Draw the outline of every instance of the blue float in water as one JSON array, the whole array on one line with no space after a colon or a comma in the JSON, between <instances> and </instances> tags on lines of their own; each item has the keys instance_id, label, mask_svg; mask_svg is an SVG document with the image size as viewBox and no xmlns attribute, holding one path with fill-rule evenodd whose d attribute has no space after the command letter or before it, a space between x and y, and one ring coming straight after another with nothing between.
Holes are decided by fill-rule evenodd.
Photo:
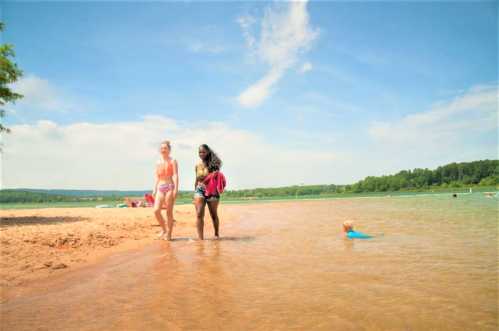
<instances>
[{"instance_id":1,"label":"blue float in water","mask_svg":"<svg viewBox=\"0 0 499 331\"><path fill-rule=\"evenodd\" d=\"M365 234L361 232L353 231L354 230L347 232L347 238L352 239L368 239L372 238L372 236Z\"/></svg>"}]
</instances>

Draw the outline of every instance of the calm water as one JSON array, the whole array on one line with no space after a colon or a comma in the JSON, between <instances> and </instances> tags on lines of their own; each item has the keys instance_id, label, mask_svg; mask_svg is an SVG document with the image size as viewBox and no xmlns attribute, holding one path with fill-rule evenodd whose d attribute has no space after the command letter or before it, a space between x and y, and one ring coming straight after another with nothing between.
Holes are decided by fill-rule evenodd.
<instances>
[{"instance_id":1,"label":"calm water","mask_svg":"<svg viewBox=\"0 0 499 331\"><path fill-rule=\"evenodd\" d=\"M459 196L456 200L447 196L382 198L292 202L224 207L229 211L239 215L239 219L222 227L223 241L192 242L185 236L171 243L156 241L142 251L119 255L100 265L67 274L60 278L42 283L40 289L2 304L2 330L193 330L197 329L242 330L496 330L498 326L497 248L498 220L498 199L476 194ZM340 238L340 224L346 219L355 221L357 230L378 235L374 240L352 242Z\"/></svg>"}]
</instances>

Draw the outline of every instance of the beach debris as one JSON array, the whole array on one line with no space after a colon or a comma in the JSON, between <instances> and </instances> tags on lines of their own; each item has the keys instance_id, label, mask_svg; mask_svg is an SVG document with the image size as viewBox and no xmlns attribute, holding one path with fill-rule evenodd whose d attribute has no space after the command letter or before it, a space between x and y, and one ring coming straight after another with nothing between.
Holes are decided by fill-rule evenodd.
<instances>
[{"instance_id":1,"label":"beach debris","mask_svg":"<svg viewBox=\"0 0 499 331\"><path fill-rule=\"evenodd\" d=\"M57 238L57 239L53 241L48 243L48 246L58 248L70 248L68 247L76 248L82 245L81 241L79 237L75 237L71 234L70 236L61 236Z\"/></svg>"},{"instance_id":2,"label":"beach debris","mask_svg":"<svg viewBox=\"0 0 499 331\"><path fill-rule=\"evenodd\" d=\"M56 270L59 269L63 269L69 267L66 264L62 263L58 263L58 264L52 266L52 269Z\"/></svg>"},{"instance_id":3,"label":"beach debris","mask_svg":"<svg viewBox=\"0 0 499 331\"><path fill-rule=\"evenodd\" d=\"M98 233L92 233L88 235L87 239L87 243L90 245L96 246L109 247L114 246L118 244L118 241L109 235L97 232Z\"/></svg>"}]
</instances>

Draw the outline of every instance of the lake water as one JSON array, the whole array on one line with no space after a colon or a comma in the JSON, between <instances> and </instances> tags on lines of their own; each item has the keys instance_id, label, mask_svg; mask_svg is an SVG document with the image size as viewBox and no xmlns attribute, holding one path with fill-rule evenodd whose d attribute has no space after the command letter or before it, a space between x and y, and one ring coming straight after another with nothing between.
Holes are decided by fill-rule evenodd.
<instances>
[{"instance_id":1,"label":"lake water","mask_svg":"<svg viewBox=\"0 0 499 331\"><path fill-rule=\"evenodd\" d=\"M197 242L184 235L171 242L156 241L142 250L118 255L101 264L68 273L58 278L42 282L36 291L10 300L2 304L2 330L309 330L498 330L498 200L481 194L461 195L455 199L449 195L284 202L224 206L239 218L222 225L222 240ZM375 239L360 241L345 240L340 235L341 223L346 220L354 220L357 230L376 235ZM205 232L209 238L212 232L208 220Z\"/></svg>"}]
</instances>

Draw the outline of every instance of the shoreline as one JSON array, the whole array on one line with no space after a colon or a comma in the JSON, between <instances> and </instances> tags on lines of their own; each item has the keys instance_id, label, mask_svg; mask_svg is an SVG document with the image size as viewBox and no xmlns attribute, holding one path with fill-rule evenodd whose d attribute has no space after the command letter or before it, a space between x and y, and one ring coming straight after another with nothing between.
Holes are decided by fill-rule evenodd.
<instances>
[{"instance_id":1,"label":"shoreline","mask_svg":"<svg viewBox=\"0 0 499 331\"><path fill-rule=\"evenodd\" d=\"M98 263L106 258L116 254L143 248L159 240L156 238L159 228L151 208L108 209L86 208L44 208L40 209L24 209L2 210L2 222L0 228L0 244L1 252L0 271L1 303L13 294L35 282ZM174 208L175 226L173 232L173 241L177 238L196 238L195 213L191 204ZM220 216L226 224L236 219L222 208L220 210ZM210 217L205 215L205 225L206 239L211 238Z\"/></svg>"},{"instance_id":2,"label":"shoreline","mask_svg":"<svg viewBox=\"0 0 499 331\"><path fill-rule=\"evenodd\" d=\"M452 190L442 192L440 191L437 192L425 191L418 192L406 191L359 193L355 194L354 193L331 195L325 196L317 195L297 197L287 196L280 197L260 198L234 199L229 198L220 200L223 204L238 205L242 205L275 202L298 201L313 201L328 200L347 199L380 198L413 197L436 196L444 196L450 194L464 195L477 194L483 194L488 192L499 193L499 189L490 190L488 187L489 191L476 190L471 193L464 189L452 191ZM43 209L58 208L56 209L67 208L89 208L94 209L98 205L103 203L101 201L92 203L86 202L78 202L74 203L68 202L28 203L9 203L7 208L3 207L0 208L1 211L22 210ZM176 202L175 207L179 207L193 204L190 200ZM132 209L151 209L149 208L137 207ZM109 204L117 204L119 201L113 201ZM118 209L118 207L103 208L106 209ZM133 208L123 208L126 209L131 209Z\"/></svg>"}]
</instances>

